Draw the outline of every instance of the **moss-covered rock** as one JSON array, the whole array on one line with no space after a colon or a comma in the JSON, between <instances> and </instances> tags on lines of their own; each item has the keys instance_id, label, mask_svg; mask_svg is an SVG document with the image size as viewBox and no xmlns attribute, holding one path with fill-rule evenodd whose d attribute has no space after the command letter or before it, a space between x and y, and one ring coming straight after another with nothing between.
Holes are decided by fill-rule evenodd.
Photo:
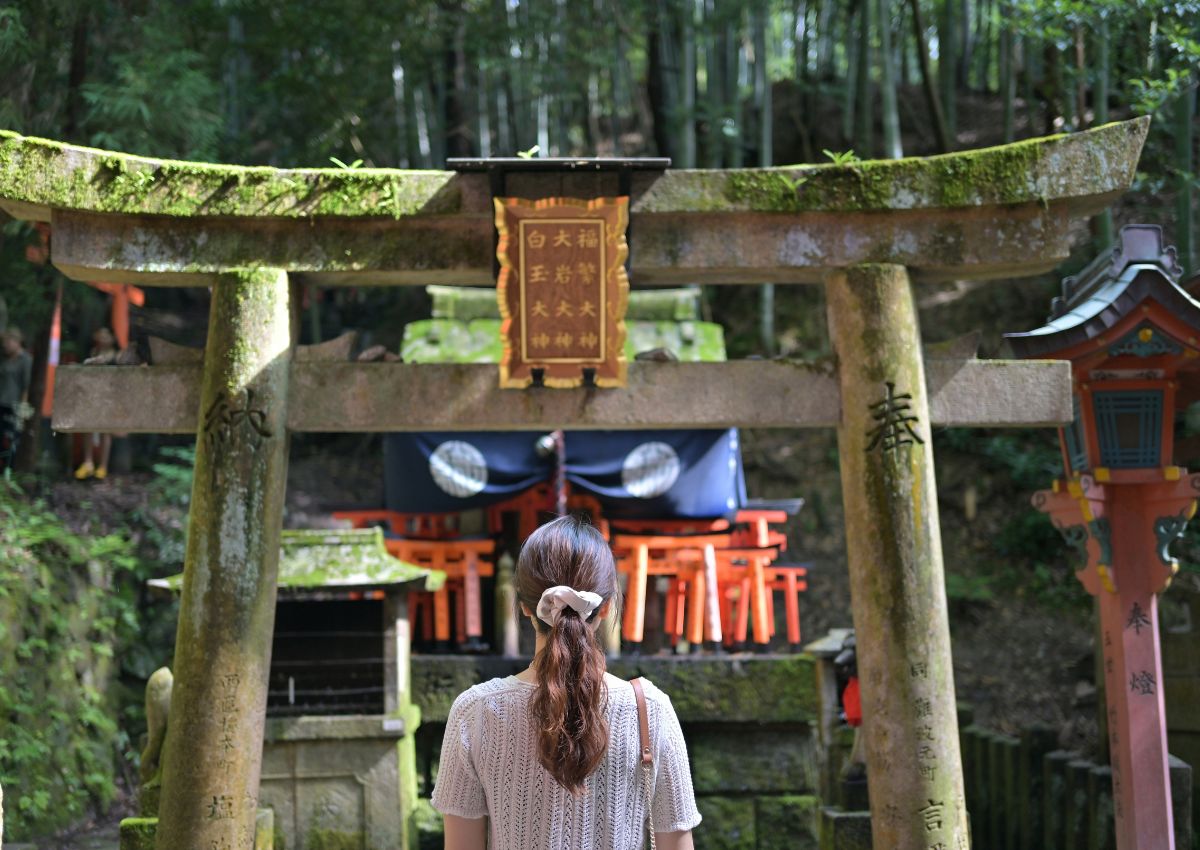
<instances>
[{"instance_id":1,"label":"moss-covered rock","mask_svg":"<svg viewBox=\"0 0 1200 850\"><path fill-rule=\"evenodd\" d=\"M754 727L700 727L686 732L695 791L699 794L746 793L770 793L786 790L794 792L810 791L816 788L818 763L813 735L808 727L758 729Z\"/></svg>"},{"instance_id":2,"label":"moss-covered rock","mask_svg":"<svg viewBox=\"0 0 1200 850\"><path fill-rule=\"evenodd\" d=\"M819 850L819 836L820 800L815 796L789 796L759 797L757 802L756 834L758 843L757 850Z\"/></svg>"},{"instance_id":3,"label":"moss-covered rock","mask_svg":"<svg viewBox=\"0 0 1200 850\"><path fill-rule=\"evenodd\" d=\"M820 850L872 850L872 839L870 813L865 811L847 812L838 809L826 807L821 810Z\"/></svg>"},{"instance_id":4,"label":"moss-covered rock","mask_svg":"<svg viewBox=\"0 0 1200 850\"><path fill-rule=\"evenodd\" d=\"M155 843L158 821L158 817L136 817L122 819L119 828L119 850L155 850ZM274 830L274 813L271 809L259 808L256 815L253 850L285 850L284 844ZM362 845L354 845L356 850Z\"/></svg>"},{"instance_id":5,"label":"moss-covered rock","mask_svg":"<svg viewBox=\"0 0 1200 850\"><path fill-rule=\"evenodd\" d=\"M669 695L682 723L807 724L817 716L817 700L812 657L803 654L774 656L689 658L669 657L623 658L610 662L608 671L621 678L644 676ZM527 666L528 660L476 656L424 656L413 657L412 668L414 702L421 708L423 723L444 723L452 703L459 693L479 682L516 672Z\"/></svg>"},{"instance_id":6,"label":"moss-covered rock","mask_svg":"<svg viewBox=\"0 0 1200 850\"><path fill-rule=\"evenodd\" d=\"M704 821L692 832L696 850L745 850L756 847L755 812L755 802L753 798L738 798L719 796L703 796L697 798L697 805Z\"/></svg>"},{"instance_id":7,"label":"moss-covered rock","mask_svg":"<svg viewBox=\"0 0 1200 850\"><path fill-rule=\"evenodd\" d=\"M610 672L623 678L643 675L668 694L682 723L718 722L729 723L807 723L817 716L817 700L812 657L805 655L768 656L745 658L693 658L673 657L634 659L621 659L610 664Z\"/></svg>"},{"instance_id":8,"label":"moss-covered rock","mask_svg":"<svg viewBox=\"0 0 1200 850\"><path fill-rule=\"evenodd\" d=\"M362 831L346 831L335 829L314 827L309 832L305 840L306 850L368 850L365 835Z\"/></svg>"},{"instance_id":9,"label":"moss-covered rock","mask_svg":"<svg viewBox=\"0 0 1200 850\"><path fill-rule=\"evenodd\" d=\"M154 850L157 822L157 818L125 818L120 822L119 833L119 844L120 850Z\"/></svg>"}]
</instances>

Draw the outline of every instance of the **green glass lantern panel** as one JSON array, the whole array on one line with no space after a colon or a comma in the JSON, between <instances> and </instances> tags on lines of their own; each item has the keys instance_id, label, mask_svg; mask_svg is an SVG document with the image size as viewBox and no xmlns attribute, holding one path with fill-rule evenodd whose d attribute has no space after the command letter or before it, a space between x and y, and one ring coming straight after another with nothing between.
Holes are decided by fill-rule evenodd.
<instances>
[{"instance_id":1,"label":"green glass lantern panel","mask_svg":"<svg viewBox=\"0 0 1200 850\"><path fill-rule=\"evenodd\" d=\"M1069 463L1072 471L1078 472L1087 469L1089 465L1080 406L1080 400L1078 396L1073 396L1073 420L1071 424L1063 429Z\"/></svg>"},{"instance_id":2,"label":"green glass lantern panel","mask_svg":"<svg viewBox=\"0 0 1200 850\"><path fill-rule=\"evenodd\" d=\"M1099 442L1101 466L1111 468L1130 468L1160 466L1163 396L1163 390L1144 390L1140 391L1116 391L1096 392L1092 400Z\"/></svg>"}]
</instances>

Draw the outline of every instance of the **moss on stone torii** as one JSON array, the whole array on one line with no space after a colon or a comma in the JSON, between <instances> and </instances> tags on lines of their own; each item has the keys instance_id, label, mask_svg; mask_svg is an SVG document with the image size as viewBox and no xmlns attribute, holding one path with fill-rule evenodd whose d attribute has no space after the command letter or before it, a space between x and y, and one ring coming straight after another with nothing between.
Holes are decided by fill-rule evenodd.
<instances>
[{"instance_id":1,"label":"moss on stone torii","mask_svg":"<svg viewBox=\"0 0 1200 850\"><path fill-rule=\"evenodd\" d=\"M486 214L483 175L379 168L327 168L285 169L179 161L112 152L0 131L0 199L21 217L48 220L50 210L188 217L316 218L320 217L399 218L472 212ZM675 170L635 182L633 213L780 212L851 212L973 207L1109 194L1123 190L1131 178L1150 119L1109 124L1081 133L1040 138L996 147L923 158L736 170Z\"/></svg>"}]
</instances>

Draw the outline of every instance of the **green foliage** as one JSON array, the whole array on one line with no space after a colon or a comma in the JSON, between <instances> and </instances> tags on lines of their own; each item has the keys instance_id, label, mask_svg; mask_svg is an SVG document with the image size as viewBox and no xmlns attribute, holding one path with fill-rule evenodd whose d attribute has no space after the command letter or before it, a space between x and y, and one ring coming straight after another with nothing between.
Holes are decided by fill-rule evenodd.
<instances>
[{"instance_id":1,"label":"green foliage","mask_svg":"<svg viewBox=\"0 0 1200 850\"><path fill-rule=\"evenodd\" d=\"M835 152L828 149L823 149L822 152L834 165L842 165L854 163L861 161L853 149L839 152Z\"/></svg>"},{"instance_id":2,"label":"green foliage","mask_svg":"<svg viewBox=\"0 0 1200 850\"><path fill-rule=\"evenodd\" d=\"M113 671L115 652L138 633L139 621L133 588L141 584L144 566L127 537L113 534L93 537L74 535L39 501L29 498L13 483L0 481L0 632L0 782L6 790L6 835L19 840L54 831L110 804L115 793L116 755L113 742L130 743L119 735L104 689Z\"/></svg>"},{"instance_id":3,"label":"green foliage","mask_svg":"<svg viewBox=\"0 0 1200 850\"><path fill-rule=\"evenodd\" d=\"M192 481L192 472L195 462L195 446L169 446L159 449L159 458L151 467L156 476L150 487L151 500L179 507L186 507L190 500Z\"/></svg>"},{"instance_id":4,"label":"green foliage","mask_svg":"<svg viewBox=\"0 0 1200 850\"><path fill-rule=\"evenodd\" d=\"M1087 597L1068 568L1069 556L1065 544L1046 516L1032 508L1028 500L1032 490L1044 488L1061 472L1061 457L1056 443L1043 432L1026 433L969 429L947 429L937 434L939 453L950 451L960 455L958 463L970 463L978 478L999 479L993 486L1011 506L996 531L989 535L981 553L968 563L947 565L947 597L968 602L987 602L1015 596L1030 598L1051 609L1078 614L1087 610Z\"/></svg>"},{"instance_id":5,"label":"green foliage","mask_svg":"<svg viewBox=\"0 0 1200 850\"><path fill-rule=\"evenodd\" d=\"M152 4L150 14L133 22L141 37L134 40L118 42L123 48L112 57L113 77L84 84L81 95L88 107L85 124L90 130L89 141L100 148L131 152L150 153L184 159L210 159L216 156L221 123L217 110L218 86L210 73L204 56L189 47L183 40L183 32L165 4Z\"/></svg>"}]
</instances>

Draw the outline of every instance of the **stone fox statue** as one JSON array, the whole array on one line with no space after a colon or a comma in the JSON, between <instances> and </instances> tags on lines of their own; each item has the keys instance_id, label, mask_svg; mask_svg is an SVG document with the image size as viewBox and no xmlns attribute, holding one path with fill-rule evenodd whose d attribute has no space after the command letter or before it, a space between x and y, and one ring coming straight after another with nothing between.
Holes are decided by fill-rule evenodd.
<instances>
[{"instance_id":1,"label":"stone fox statue","mask_svg":"<svg viewBox=\"0 0 1200 850\"><path fill-rule=\"evenodd\" d=\"M173 685L173 676L169 668L163 667L155 671L148 680L145 698L145 707L148 729L147 743L141 755L140 776L143 785L148 784L158 775L162 750L167 730L168 715Z\"/></svg>"}]
</instances>

